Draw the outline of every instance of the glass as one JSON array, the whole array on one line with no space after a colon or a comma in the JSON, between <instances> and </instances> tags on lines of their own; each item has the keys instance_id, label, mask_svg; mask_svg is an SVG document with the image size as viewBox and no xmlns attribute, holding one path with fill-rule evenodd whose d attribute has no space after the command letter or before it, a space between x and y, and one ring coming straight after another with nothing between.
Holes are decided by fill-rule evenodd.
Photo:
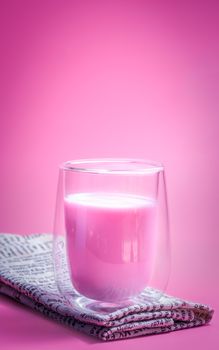
<instances>
[{"instance_id":1,"label":"glass","mask_svg":"<svg viewBox=\"0 0 219 350\"><path fill-rule=\"evenodd\" d=\"M103 310L139 302L143 299L155 301L159 300L166 288L169 275L170 259L169 229L164 166L160 163L135 159L91 159L68 161L60 166L54 227L54 263L57 285L61 293L72 306L79 304L90 309Z\"/></svg>"}]
</instances>

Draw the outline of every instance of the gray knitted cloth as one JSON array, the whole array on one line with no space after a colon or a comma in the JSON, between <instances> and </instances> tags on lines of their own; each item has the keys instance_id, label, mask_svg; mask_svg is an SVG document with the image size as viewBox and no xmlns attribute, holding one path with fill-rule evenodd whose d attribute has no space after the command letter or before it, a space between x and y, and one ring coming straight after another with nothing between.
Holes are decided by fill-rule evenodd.
<instances>
[{"instance_id":1,"label":"gray knitted cloth","mask_svg":"<svg viewBox=\"0 0 219 350\"><path fill-rule=\"evenodd\" d=\"M52 257L52 241L51 234L34 234L25 236L10 234L0 234L0 293L7 295L21 303L49 317L80 331L106 341L152 334L164 333L176 330L184 329L207 324L211 320L213 313L213 309L206 305L187 301L171 296L165 295L157 302L152 302L144 301L144 293L137 304L121 308L115 311L103 314L96 311L91 311L82 307L76 302L74 307L69 307L68 303L62 297L57 289L54 277Z\"/></svg>"}]
</instances>

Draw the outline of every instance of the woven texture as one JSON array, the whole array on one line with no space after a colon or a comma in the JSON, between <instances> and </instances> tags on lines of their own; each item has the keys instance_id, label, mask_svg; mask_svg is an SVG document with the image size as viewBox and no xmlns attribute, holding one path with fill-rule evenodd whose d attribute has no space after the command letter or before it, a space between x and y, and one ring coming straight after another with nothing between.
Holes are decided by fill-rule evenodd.
<instances>
[{"instance_id":1,"label":"woven texture","mask_svg":"<svg viewBox=\"0 0 219 350\"><path fill-rule=\"evenodd\" d=\"M51 234L34 234L25 236L10 234L0 234L0 292L11 297L21 303L49 317L80 331L106 341L152 334L157 334L204 325L208 323L211 319L214 311L209 306L197 303L187 301L171 296L165 295L157 302L149 302L144 299L144 292L137 303L127 307L121 308L108 313L103 314L96 311L91 311L75 302L72 308L60 294L55 283L52 256L52 239Z\"/></svg>"}]
</instances>

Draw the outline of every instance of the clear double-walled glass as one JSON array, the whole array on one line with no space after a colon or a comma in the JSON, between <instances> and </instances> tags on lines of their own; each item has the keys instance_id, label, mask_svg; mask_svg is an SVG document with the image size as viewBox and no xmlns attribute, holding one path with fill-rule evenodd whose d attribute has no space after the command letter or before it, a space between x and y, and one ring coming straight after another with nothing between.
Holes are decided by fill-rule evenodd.
<instances>
[{"instance_id":1,"label":"clear double-walled glass","mask_svg":"<svg viewBox=\"0 0 219 350\"><path fill-rule=\"evenodd\" d=\"M96 310L130 304L143 300L158 300L166 288L169 276L170 260L169 228L164 167L161 163L135 159L89 159L70 161L66 162L60 166L54 228L54 264L57 284L61 293L73 307L77 303Z\"/></svg>"}]
</instances>

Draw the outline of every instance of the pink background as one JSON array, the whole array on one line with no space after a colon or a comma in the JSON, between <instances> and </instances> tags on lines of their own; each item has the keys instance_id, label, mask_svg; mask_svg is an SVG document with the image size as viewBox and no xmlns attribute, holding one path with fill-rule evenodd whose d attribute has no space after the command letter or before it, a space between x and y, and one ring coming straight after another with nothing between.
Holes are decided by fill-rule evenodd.
<instances>
[{"instance_id":1,"label":"pink background","mask_svg":"<svg viewBox=\"0 0 219 350\"><path fill-rule=\"evenodd\" d=\"M219 155L219 1L143 1L138 0L60 1L9 0L0 2L1 52L0 60L1 98L0 154L1 158L0 189L0 232L25 233L51 231L53 218L58 166L64 160L95 157L130 157L145 158L162 161L166 167L172 242L172 271L168 291L182 297L208 303L218 308L217 296L219 292L219 233ZM171 348L191 345L216 349L219 342L216 332L217 313L211 326L166 335L122 341L118 344L103 344L47 320L26 310L2 297L0 333L7 349L12 349L14 345L9 335L12 331L16 349L36 349L69 348L86 349L91 345L112 348L117 345L128 349L164 346Z\"/></svg>"}]
</instances>

